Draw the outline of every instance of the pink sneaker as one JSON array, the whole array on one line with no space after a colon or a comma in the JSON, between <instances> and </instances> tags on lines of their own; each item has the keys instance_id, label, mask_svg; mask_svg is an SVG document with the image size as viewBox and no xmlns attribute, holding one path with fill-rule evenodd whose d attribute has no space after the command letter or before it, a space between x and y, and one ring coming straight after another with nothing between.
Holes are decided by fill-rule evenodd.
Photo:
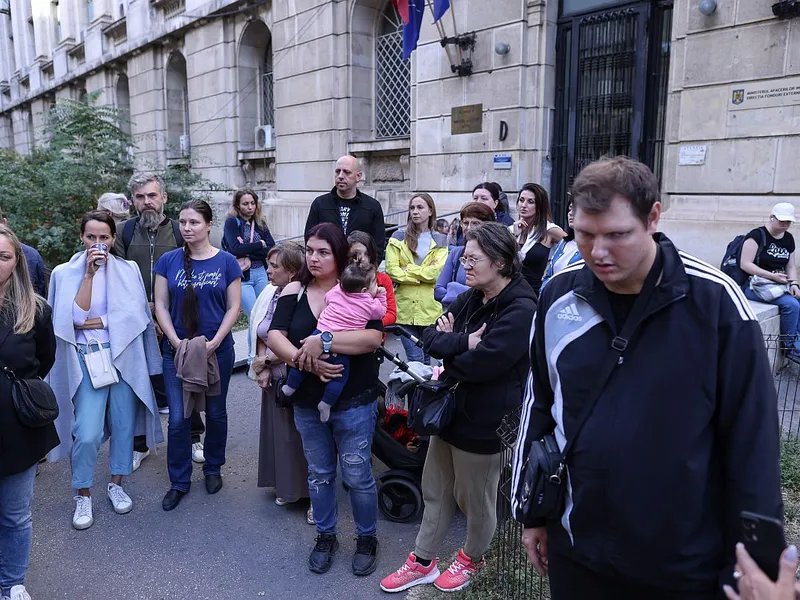
<instances>
[{"instance_id":1,"label":"pink sneaker","mask_svg":"<svg viewBox=\"0 0 800 600\"><path fill-rule=\"evenodd\" d=\"M451 592L463 589L470 584L470 578L480 569L484 567L487 562L483 558L480 563L475 563L464 554L463 549L460 549L458 554L451 566L434 581L434 586L441 591L446 592Z\"/></svg>"},{"instance_id":2,"label":"pink sneaker","mask_svg":"<svg viewBox=\"0 0 800 600\"><path fill-rule=\"evenodd\" d=\"M416 556L412 553L410 553L405 563L398 570L384 578L381 582L380 586L383 591L392 593L397 592L401 592L417 585L432 583L440 576L436 559L432 560L430 565L426 567L416 562Z\"/></svg>"}]
</instances>

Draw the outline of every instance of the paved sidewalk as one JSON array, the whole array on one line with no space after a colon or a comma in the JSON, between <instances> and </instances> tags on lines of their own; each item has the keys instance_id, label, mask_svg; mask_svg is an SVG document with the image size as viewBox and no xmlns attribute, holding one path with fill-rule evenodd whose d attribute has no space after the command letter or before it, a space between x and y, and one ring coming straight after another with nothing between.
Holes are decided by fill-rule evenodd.
<instances>
[{"instance_id":1,"label":"paved sidewalk","mask_svg":"<svg viewBox=\"0 0 800 600\"><path fill-rule=\"evenodd\" d=\"M382 577L401 565L412 548L419 524L394 524L379 516L379 567L372 576L357 579L350 570L354 528L349 500L341 485L337 484L340 548L331 571L323 576L309 573L306 561L313 544L315 530L305 522L306 503L282 508L275 506L272 491L256 487L261 396L256 386L240 369L232 377L228 400L229 425L226 464L223 468L224 488L214 497L204 492L202 468L195 464L192 489L177 509L168 513L161 510L161 500L169 487L166 465L166 443L158 446L158 454L146 459L139 470L122 482L135 504L131 514L115 515L104 493L109 474L107 443L101 448L93 490L95 525L79 533L70 526L74 505L70 483L70 461L44 464L36 483L33 513L34 541L26 584L34 600L80 599L85 600L219 600L345 598L355 600L387 599L377 586ZM466 533L462 516L455 523L442 550L442 556L450 556L460 547ZM378 461L373 460L376 472L386 468ZM166 434L168 420L162 416L162 426ZM389 345L395 349L400 343L390 338Z\"/></svg>"}]
</instances>

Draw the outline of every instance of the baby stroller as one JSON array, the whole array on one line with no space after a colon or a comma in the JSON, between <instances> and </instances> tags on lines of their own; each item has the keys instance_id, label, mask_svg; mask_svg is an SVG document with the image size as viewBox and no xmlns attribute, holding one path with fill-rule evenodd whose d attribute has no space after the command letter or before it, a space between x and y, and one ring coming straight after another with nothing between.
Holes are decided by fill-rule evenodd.
<instances>
[{"instance_id":1,"label":"baby stroller","mask_svg":"<svg viewBox=\"0 0 800 600\"><path fill-rule=\"evenodd\" d=\"M387 406L386 397L410 398L416 386L428 378L412 369L406 361L382 347L378 352L380 357L390 360L400 371L408 376L405 381L394 381L391 391L386 383L380 382L379 416L373 439L372 454L387 466L388 470L377 477L379 509L388 520L395 522L409 522L420 516L423 506L421 487L422 474L429 441L420 437L408 425L408 411L391 404ZM399 326L385 327L385 331L406 337L419 346L422 342Z\"/></svg>"}]
</instances>

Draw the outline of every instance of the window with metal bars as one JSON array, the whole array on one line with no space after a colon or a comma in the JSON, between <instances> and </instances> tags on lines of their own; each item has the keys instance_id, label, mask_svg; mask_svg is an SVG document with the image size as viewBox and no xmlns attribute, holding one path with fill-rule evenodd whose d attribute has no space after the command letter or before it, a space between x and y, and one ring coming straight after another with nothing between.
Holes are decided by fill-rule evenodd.
<instances>
[{"instance_id":1,"label":"window with metal bars","mask_svg":"<svg viewBox=\"0 0 800 600\"><path fill-rule=\"evenodd\" d=\"M261 124L266 125L274 125L274 88L273 67L272 46L271 41L266 48L262 74L262 107Z\"/></svg>"},{"instance_id":2,"label":"window with metal bars","mask_svg":"<svg viewBox=\"0 0 800 600\"><path fill-rule=\"evenodd\" d=\"M410 90L411 68L410 61L404 61L402 55L402 21L398 12L390 2L381 15L376 40L376 81L375 100L376 138L391 138L408 136L410 132L411 102Z\"/></svg>"}]
</instances>

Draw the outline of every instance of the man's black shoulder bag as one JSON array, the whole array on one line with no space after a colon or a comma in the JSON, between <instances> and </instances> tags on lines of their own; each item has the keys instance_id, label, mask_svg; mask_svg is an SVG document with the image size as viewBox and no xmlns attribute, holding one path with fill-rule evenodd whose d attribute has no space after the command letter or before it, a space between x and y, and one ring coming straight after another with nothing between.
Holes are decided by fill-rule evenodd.
<instances>
[{"instance_id":1,"label":"man's black shoulder bag","mask_svg":"<svg viewBox=\"0 0 800 600\"><path fill-rule=\"evenodd\" d=\"M620 333L612 340L610 353L598 380L594 395L589 397L563 450L560 451L554 434L545 435L543 439L532 442L525 468L519 500L524 523L543 519L558 520L563 512L566 481L567 464L575 442L615 369L617 365L622 363L622 355L626 349L633 329L643 316L661 273L661 257L657 254L656 263L648 274L641 291Z\"/></svg>"}]
</instances>

